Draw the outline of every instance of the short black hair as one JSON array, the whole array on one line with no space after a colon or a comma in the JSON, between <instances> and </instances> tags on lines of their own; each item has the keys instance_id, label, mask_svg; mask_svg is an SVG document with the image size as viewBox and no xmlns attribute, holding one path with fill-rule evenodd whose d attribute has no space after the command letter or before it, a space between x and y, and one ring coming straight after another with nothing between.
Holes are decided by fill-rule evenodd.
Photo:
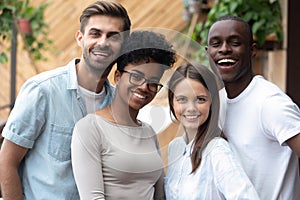
<instances>
[{"instance_id":1,"label":"short black hair","mask_svg":"<svg viewBox=\"0 0 300 200\"><path fill-rule=\"evenodd\" d=\"M250 45L252 45L254 41L253 40L253 34L250 24L245 21L245 20L240 17L231 15L224 15L217 19L214 23L215 23L219 21L232 20L237 21L243 23L247 31L249 39Z\"/></svg>"},{"instance_id":2,"label":"short black hair","mask_svg":"<svg viewBox=\"0 0 300 200\"><path fill-rule=\"evenodd\" d=\"M141 31L133 31L128 39L124 43L122 47L121 53L117 60L117 69L121 71L129 64L137 64L143 61L149 62L150 58L151 59L160 64L168 68L172 67L176 60L176 55L175 50L172 49L173 45L170 44L166 39L164 35L151 31L139 30Z\"/></svg>"}]
</instances>

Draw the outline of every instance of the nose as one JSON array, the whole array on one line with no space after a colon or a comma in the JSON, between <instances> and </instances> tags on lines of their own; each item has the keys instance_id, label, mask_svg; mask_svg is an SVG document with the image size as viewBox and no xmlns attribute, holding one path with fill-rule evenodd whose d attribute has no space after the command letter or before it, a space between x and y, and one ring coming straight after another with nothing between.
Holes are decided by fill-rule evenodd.
<instances>
[{"instance_id":1,"label":"nose","mask_svg":"<svg viewBox=\"0 0 300 200\"><path fill-rule=\"evenodd\" d=\"M227 42L223 42L219 50L219 52L224 52L222 53L226 52L230 52L231 51L231 47L230 46Z\"/></svg>"},{"instance_id":2,"label":"nose","mask_svg":"<svg viewBox=\"0 0 300 200\"><path fill-rule=\"evenodd\" d=\"M106 35L102 35L101 38L100 36L97 42L98 45L104 47L109 45L108 39Z\"/></svg>"},{"instance_id":3,"label":"nose","mask_svg":"<svg viewBox=\"0 0 300 200\"><path fill-rule=\"evenodd\" d=\"M188 109L186 110L192 112L197 110L197 107L195 102L193 101L188 101L186 109Z\"/></svg>"},{"instance_id":4,"label":"nose","mask_svg":"<svg viewBox=\"0 0 300 200\"><path fill-rule=\"evenodd\" d=\"M144 91L148 90L148 86L146 81L141 85L140 84L139 88Z\"/></svg>"}]
</instances>

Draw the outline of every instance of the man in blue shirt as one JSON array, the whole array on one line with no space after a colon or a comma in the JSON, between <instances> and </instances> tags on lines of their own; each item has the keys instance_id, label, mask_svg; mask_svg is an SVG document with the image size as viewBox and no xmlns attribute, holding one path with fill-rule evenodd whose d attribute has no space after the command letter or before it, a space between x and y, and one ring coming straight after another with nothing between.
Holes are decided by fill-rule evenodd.
<instances>
[{"instance_id":1,"label":"man in blue shirt","mask_svg":"<svg viewBox=\"0 0 300 200\"><path fill-rule=\"evenodd\" d=\"M82 51L81 58L73 60L66 66L42 73L31 78L23 85L2 134L5 138L0 153L0 178L2 194L5 200L18 200L25 199L29 200L42 199L68 200L79 199L78 193L72 172L70 146L74 124L88 113L92 112L105 106L111 102L114 88L109 84L107 77L112 68L112 64L118 55L123 42L130 29L131 23L126 10L123 6L117 3L105 1L98 1L85 8L80 18L80 29L76 34L76 40Z\"/></svg>"}]
</instances>

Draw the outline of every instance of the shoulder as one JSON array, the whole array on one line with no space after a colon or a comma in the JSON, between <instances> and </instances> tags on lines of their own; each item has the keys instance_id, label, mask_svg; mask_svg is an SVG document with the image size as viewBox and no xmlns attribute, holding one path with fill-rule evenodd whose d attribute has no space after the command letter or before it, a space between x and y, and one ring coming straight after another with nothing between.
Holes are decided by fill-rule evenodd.
<instances>
[{"instance_id":1,"label":"shoulder","mask_svg":"<svg viewBox=\"0 0 300 200\"><path fill-rule=\"evenodd\" d=\"M86 116L77 121L74 127L73 134L72 138L73 137L76 137L81 138L82 141L87 141L94 140L96 141L102 138L102 130L106 128L105 127L104 121L101 117L96 115L97 114L87 114Z\"/></svg>"},{"instance_id":2,"label":"shoulder","mask_svg":"<svg viewBox=\"0 0 300 200\"><path fill-rule=\"evenodd\" d=\"M32 77L26 81L27 84L34 83L38 85L43 85L44 83L48 87L53 85L53 83L60 82L58 83L68 82L72 81L72 82L76 79L77 79L75 62L77 61L74 59L67 64L68 65L58 67L51 70L45 71L38 74Z\"/></svg>"},{"instance_id":3,"label":"shoulder","mask_svg":"<svg viewBox=\"0 0 300 200\"><path fill-rule=\"evenodd\" d=\"M82 146L87 150L94 153L98 152L101 148L108 144L103 130L106 127L102 127L100 123L100 118L99 118L94 114L88 114L77 122L74 127L71 142L71 147L76 148L73 147L76 147L78 152L79 145L80 146Z\"/></svg>"},{"instance_id":4,"label":"shoulder","mask_svg":"<svg viewBox=\"0 0 300 200\"><path fill-rule=\"evenodd\" d=\"M279 130L283 130L282 133L284 136L288 132L290 132L283 127L290 127L290 130L294 129L298 127L299 131L300 121L300 110L298 106L290 97L274 84L260 77L257 77L260 83L258 88L260 88L264 91L260 98L263 98L260 107L261 111L259 112L263 128L268 132L274 134L274 132L279 132Z\"/></svg>"},{"instance_id":5,"label":"shoulder","mask_svg":"<svg viewBox=\"0 0 300 200\"><path fill-rule=\"evenodd\" d=\"M185 149L186 144L182 136L174 138L169 144L168 147L168 152L171 154L176 154L180 153L179 154L183 152L184 147Z\"/></svg>"},{"instance_id":6,"label":"shoulder","mask_svg":"<svg viewBox=\"0 0 300 200\"><path fill-rule=\"evenodd\" d=\"M262 113L261 114L266 116L267 118L270 117L278 115L282 117L283 117L282 113L286 111L290 111L294 112L299 113L299 109L298 107L287 94L282 91L278 86L271 82L266 80L265 80L262 76L258 75L254 77L255 87L253 90L253 95L257 96L256 97L256 102L261 102L260 107L262 109Z\"/></svg>"},{"instance_id":7,"label":"shoulder","mask_svg":"<svg viewBox=\"0 0 300 200\"><path fill-rule=\"evenodd\" d=\"M220 137L216 137L212 139L208 144L206 148L209 150L209 149L213 149L215 147L222 147L226 148L230 146L229 145L228 143L224 138Z\"/></svg>"},{"instance_id":8,"label":"shoulder","mask_svg":"<svg viewBox=\"0 0 300 200\"><path fill-rule=\"evenodd\" d=\"M183 155L184 155L185 150L186 146L186 144L182 136L174 138L169 144L168 147L168 162L169 164L174 162L175 161Z\"/></svg>"},{"instance_id":9,"label":"shoulder","mask_svg":"<svg viewBox=\"0 0 300 200\"><path fill-rule=\"evenodd\" d=\"M169 147L174 147L183 145L187 145L186 144L182 136L178 137L177 137L172 140L169 144Z\"/></svg>"},{"instance_id":10,"label":"shoulder","mask_svg":"<svg viewBox=\"0 0 300 200\"><path fill-rule=\"evenodd\" d=\"M52 79L58 76L62 76L67 74L68 73L68 69L65 65L64 67L60 67L47 71L43 72L32 77L27 81L35 82L39 84L43 83L44 82Z\"/></svg>"},{"instance_id":11,"label":"shoulder","mask_svg":"<svg viewBox=\"0 0 300 200\"><path fill-rule=\"evenodd\" d=\"M93 132L108 129L110 128L110 124L106 119L95 113L91 113L89 114L88 114L84 117L80 119L75 123L75 128L78 130L76 131L85 132Z\"/></svg>"},{"instance_id":12,"label":"shoulder","mask_svg":"<svg viewBox=\"0 0 300 200\"><path fill-rule=\"evenodd\" d=\"M80 128L84 129L90 127L96 120L96 116L97 118L96 114L87 114L86 116L78 120L75 125L76 128Z\"/></svg>"},{"instance_id":13,"label":"shoulder","mask_svg":"<svg viewBox=\"0 0 300 200\"><path fill-rule=\"evenodd\" d=\"M273 97L275 96L280 97L289 98L277 85L267 80L262 76L261 75L257 75L253 78L253 82L255 83L254 91L262 93L262 96L267 98L272 96Z\"/></svg>"},{"instance_id":14,"label":"shoulder","mask_svg":"<svg viewBox=\"0 0 300 200\"><path fill-rule=\"evenodd\" d=\"M214 170L221 171L225 173L229 170L238 169L240 168L240 162L235 154L232 150L228 142L224 139L220 137L216 137L209 142L206 148L203 153L206 158L206 159L210 160L212 167L213 165Z\"/></svg>"},{"instance_id":15,"label":"shoulder","mask_svg":"<svg viewBox=\"0 0 300 200\"><path fill-rule=\"evenodd\" d=\"M226 154L231 153L231 150L229 144L224 138L220 137L216 137L210 141L207 145L203 152L203 158L204 156L213 155L222 155Z\"/></svg>"},{"instance_id":16,"label":"shoulder","mask_svg":"<svg viewBox=\"0 0 300 200\"><path fill-rule=\"evenodd\" d=\"M67 87L67 79L65 67L62 67L55 69L38 74L28 79L22 86L20 93L21 94L25 93L26 96L28 94L33 95L43 95L43 96L48 94L51 95L51 91L55 90L60 90L63 88Z\"/></svg>"}]
</instances>

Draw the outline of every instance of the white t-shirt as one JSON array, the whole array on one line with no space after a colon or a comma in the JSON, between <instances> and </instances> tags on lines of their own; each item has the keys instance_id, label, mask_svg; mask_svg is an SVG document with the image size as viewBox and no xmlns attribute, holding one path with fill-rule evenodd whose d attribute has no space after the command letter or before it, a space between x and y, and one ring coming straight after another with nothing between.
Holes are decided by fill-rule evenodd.
<instances>
[{"instance_id":1,"label":"white t-shirt","mask_svg":"<svg viewBox=\"0 0 300 200\"><path fill-rule=\"evenodd\" d=\"M226 111L227 103L226 99L227 95L225 88L225 87L221 89L220 88L219 93L220 104L219 119L218 124L220 129L223 130L224 125L226 117Z\"/></svg>"},{"instance_id":2,"label":"white t-shirt","mask_svg":"<svg viewBox=\"0 0 300 200\"><path fill-rule=\"evenodd\" d=\"M227 113L224 127L224 131L230 144L238 155L247 174L254 185L261 199L266 200L290 200L295 199L300 196L299 168L297 155L286 145L285 141L294 136L300 133L300 111L296 104L275 85L267 81L261 76L255 76L247 88L236 98L227 100Z\"/></svg>"},{"instance_id":3,"label":"white t-shirt","mask_svg":"<svg viewBox=\"0 0 300 200\"><path fill-rule=\"evenodd\" d=\"M92 113L96 111L98 106L96 105L101 105L106 94L106 91L104 86L100 93L96 93L88 90L80 86L79 85L80 92L82 95L84 99L87 111L87 113Z\"/></svg>"}]
</instances>

